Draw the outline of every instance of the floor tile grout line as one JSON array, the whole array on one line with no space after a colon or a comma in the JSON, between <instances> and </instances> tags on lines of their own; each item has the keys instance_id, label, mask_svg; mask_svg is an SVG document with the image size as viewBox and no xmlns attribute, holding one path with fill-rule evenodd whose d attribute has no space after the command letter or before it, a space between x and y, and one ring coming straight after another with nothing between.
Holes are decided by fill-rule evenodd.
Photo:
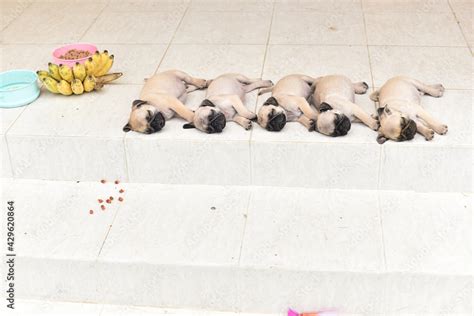
<instances>
[{"instance_id":1,"label":"floor tile grout line","mask_svg":"<svg viewBox=\"0 0 474 316\"><path fill-rule=\"evenodd\" d=\"M239 251L239 256L237 264L237 266L240 266L243 249L247 223L249 216L250 205L252 196L252 190L249 190L249 194L247 203L246 210L244 218L244 223L241 236L241 239Z\"/></svg>"},{"instance_id":2,"label":"floor tile grout line","mask_svg":"<svg viewBox=\"0 0 474 316\"><path fill-rule=\"evenodd\" d=\"M142 86L143 84L144 83L136 82L130 82L124 81L122 82L115 82L110 84L110 86ZM459 88L449 87L445 87L445 91L473 91L474 89L474 88ZM378 87L379 86L375 85L374 88ZM258 95L257 98L259 97Z\"/></svg>"},{"instance_id":3,"label":"floor tile grout line","mask_svg":"<svg viewBox=\"0 0 474 316\"><path fill-rule=\"evenodd\" d=\"M382 248L383 262L384 272L387 271L385 241L384 235L382 213L381 209L380 192L381 173L382 163L382 154L383 148L380 146L378 150L379 152L378 166L376 191L377 197L377 205L379 216L379 221L382 243ZM366 41L366 46L370 72L372 84L372 88L375 89L375 83L370 52L368 34L367 30L366 13L364 10L363 2L364 1L360 0L360 5L362 13L363 20L364 26L364 30ZM377 103L373 102L374 107L375 111L377 108L376 104Z\"/></svg>"},{"instance_id":4,"label":"floor tile grout line","mask_svg":"<svg viewBox=\"0 0 474 316\"><path fill-rule=\"evenodd\" d=\"M372 62L370 54L369 43L368 39L367 26L366 22L364 9L362 0L360 0L360 3L364 25L364 30L367 43L366 50L367 48L367 53L369 65L370 75L371 75L372 87L375 92L375 83L373 71L372 66ZM379 150L378 168L377 181L377 190L380 190L381 175L382 161L382 154L383 148L380 147ZM373 102L374 109L376 114L377 107L376 102Z\"/></svg>"},{"instance_id":5,"label":"floor tile grout line","mask_svg":"<svg viewBox=\"0 0 474 316\"><path fill-rule=\"evenodd\" d=\"M123 204L119 204L118 208L117 209L107 230L107 232L102 243L98 253L97 255L96 262L98 261L104 246L107 240L114 223L120 211L123 206Z\"/></svg>"},{"instance_id":6,"label":"floor tile grout line","mask_svg":"<svg viewBox=\"0 0 474 316\"><path fill-rule=\"evenodd\" d=\"M3 135L3 137L4 137L7 149L8 157L10 165L12 176L14 176L14 171L12 159L12 155L11 155L9 142L7 136L10 130L24 112L25 112L29 105L26 105L12 123L8 126Z\"/></svg>"},{"instance_id":7,"label":"floor tile grout line","mask_svg":"<svg viewBox=\"0 0 474 316\"><path fill-rule=\"evenodd\" d=\"M269 43L268 46L299 46L322 47L389 47L412 48L452 48L463 49L469 46L464 45L457 45L453 46L443 45L414 45L408 44L404 45L388 44L339 44L331 43L333 44L315 43ZM178 46L194 45L209 46L265 46L265 43L256 43L234 42L214 42L210 43L194 42L181 43L173 42L174 43L166 42L127 42L123 43L119 42L104 42L102 41L97 44L104 45L149 45L147 46L156 45L168 45L170 44ZM44 42L40 43L30 42L4 42L0 44L4 46L39 45L46 45L50 46L57 45L62 45L65 43L51 42Z\"/></svg>"},{"instance_id":8,"label":"floor tile grout line","mask_svg":"<svg viewBox=\"0 0 474 316\"><path fill-rule=\"evenodd\" d=\"M23 15L25 11L33 5L34 1L35 0L32 0L21 12L20 14L13 19L0 30L2 32L6 30L12 23Z\"/></svg>"},{"instance_id":9,"label":"floor tile grout line","mask_svg":"<svg viewBox=\"0 0 474 316\"><path fill-rule=\"evenodd\" d=\"M83 40L83 39L87 33L94 25L101 16L107 7L109 6L110 0L108 0L103 8L101 9L99 13L94 19L88 27L79 38L79 41L82 42Z\"/></svg>"},{"instance_id":10,"label":"floor tile grout line","mask_svg":"<svg viewBox=\"0 0 474 316\"><path fill-rule=\"evenodd\" d=\"M270 20L269 30L266 41L265 47L265 51L264 53L262 66L261 73L260 77L262 78L264 72L266 60L270 43L269 44L270 40L272 31L274 17L275 7L275 3L273 3L271 19Z\"/></svg>"},{"instance_id":11,"label":"floor tile grout line","mask_svg":"<svg viewBox=\"0 0 474 316\"><path fill-rule=\"evenodd\" d=\"M360 4L362 12L363 21L364 25L364 32L366 40L366 45L368 60L369 64L370 76L371 74L372 87L375 87L374 78L373 74L372 65L369 47L368 35L367 31L367 27L364 10L363 8L363 4L362 0L360 0ZM375 103L374 106L375 108Z\"/></svg>"},{"instance_id":12,"label":"floor tile grout line","mask_svg":"<svg viewBox=\"0 0 474 316\"><path fill-rule=\"evenodd\" d=\"M268 51L272 28L274 16L275 8L275 2L272 2L272 16L271 14L269 29L266 42L265 48L260 75L260 78L263 79L263 75L265 67L266 59ZM249 161L250 175L249 173L250 180L250 184L253 185L253 168L252 151L252 147L253 141L252 143L253 135L253 128L250 132L249 139ZM258 102L259 96L257 92L257 94L254 107L255 114L257 112Z\"/></svg>"},{"instance_id":13,"label":"floor tile grout line","mask_svg":"<svg viewBox=\"0 0 474 316\"><path fill-rule=\"evenodd\" d=\"M461 23L451 3L451 0L447 0L448 5L454 17L460 31L464 39L469 50L472 56L473 55L472 46L471 48L470 43L468 40L462 27L461 28Z\"/></svg>"},{"instance_id":14,"label":"floor tile grout line","mask_svg":"<svg viewBox=\"0 0 474 316\"><path fill-rule=\"evenodd\" d=\"M154 74L156 74L161 66L162 63L167 55L168 52L171 45L174 44L173 42L176 35L183 21L187 14L191 1L187 3L186 7L176 28L171 38L168 43L166 48L158 64L158 65L153 73Z\"/></svg>"},{"instance_id":15,"label":"floor tile grout line","mask_svg":"<svg viewBox=\"0 0 474 316\"><path fill-rule=\"evenodd\" d=\"M381 147L377 142L367 141L361 141L357 140L353 142L346 141L336 142L317 140L312 141L310 140L299 140L280 139L276 140L252 140L252 144L259 143L281 143L304 144L317 145L315 144L336 145L378 145ZM103 136L77 135L69 135L65 136L57 135L47 135L13 134L9 136L17 138L44 138L73 139L81 138L98 140L103 141L122 141L122 136L118 137L113 136L109 137ZM175 139L177 138L164 138L156 139L150 138L150 139L138 137L135 140L150 141L167 141L190 142L188 141L202 142L211 140L218 143L223 142L248 142L248 139L230 139L226 138L222 139L217 138L213 140L209 138L203 141L194 137ZM411 147L460 149L469 149L473 148L472 143L447 144L443 143L439 144L435 143L424 146L423 143L407 143L399 146L404 148Z\"/></svg>"},{"instance_id":16,"label":"floor tile grout line","mask_svg":"<svg viewBox=\"0 0 474 316\"><path fill-rule=\"evenodd\" d=\"M124 158L126 173L128 183L129 182L131 182L130 179L130 175L129 166L128 157L127 152L128 154L126 138L127 135L125 134L122 140L123 142L124 154Z\"/></svg>"},{"instance_id":17,"label":"floor tile grout line","mask_svg":"<svg viewBox=\"0 0 474 316\"><path fill-rule=\"evenodd\" d=\"M5 134L2 136L4 137L7 151L9 163L12 177L15 177L13 165L12 160L10 149L9 143L8 142L7 135Z\"/></svg>"},{"instance_id":18,"label":"floor tile grout line","mask_svg":"<svg viewBox=\"0 0 474 316\"><path fill-rule=\"evenodd\" d=\"M249 193L246 210L244 222L244 226L242 230L241 238L241 242L239 251L238 266L240 266L245 236L247 223L249 215L249 211L252 194L252 190ZM265 51L264 53L260 78L263 78L263 75L265 67L266 58L268 50L272 27L275 9L275 2L272 2L272 13L270 21L269 30L265 47ZM253 185L253 177L252 154L252 141L253 129L249 136L249 157L250 179L250 185ZM258 97L257 93L255 104L255 111L257 111Z\"/></svg>"},{"instance_id":19,"label":"floor tile grout line","mask_svg":"<svg viewBox=\"0 0 474 316\"><path fill-rule=\"evenodd\" d=\"M382 163L384 155L384 147L382 146L380 146L379 153L378 174L377 179L377 190L382 190L381 185L382 179L381 181L382 173L382 169L383 163Z\"/></svg>"},{"instance_id":20,"label":"floor tile grout line","mask_svg":"<svg viewBox=\"0 0 474 316\"><path fill-rule=\"evenodd\" d=\"M381 198L381 193L378 189L377 192L377 206L379 213L379 220L381 232L382 246L383 263L384 267L384 272L387 272L387 268L386 249L385 238L383 222L383 217Z\"/></svg>"}]
</instances>

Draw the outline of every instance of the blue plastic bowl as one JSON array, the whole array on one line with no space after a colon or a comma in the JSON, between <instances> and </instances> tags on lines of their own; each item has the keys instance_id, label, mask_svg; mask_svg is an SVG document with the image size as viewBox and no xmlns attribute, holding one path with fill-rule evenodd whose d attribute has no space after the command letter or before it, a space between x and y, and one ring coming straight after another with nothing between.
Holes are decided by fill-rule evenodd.
<instances>
[{"instance_id":1,"label":"blue plastic bowl","mask_svg":"<svg viewBox=\"0 0 474 316\"><path fill-rule=\"evenodd\" d=\"M14 70L0 73L0 107L5 108L12 108L26 105L37 99L40 93L40 88L38 84L36 72L28 70Z\"/></svg>"}]
</instances>

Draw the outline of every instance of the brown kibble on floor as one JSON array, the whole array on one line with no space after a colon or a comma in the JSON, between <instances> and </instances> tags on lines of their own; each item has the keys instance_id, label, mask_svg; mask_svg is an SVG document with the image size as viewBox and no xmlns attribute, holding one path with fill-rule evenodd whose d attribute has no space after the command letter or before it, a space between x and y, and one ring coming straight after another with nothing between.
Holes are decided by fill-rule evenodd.
<instances>
[{"instance_id":1,"label":"brown kibble on floor","mask_svg":"<svg viewBox=\"0 0 474 316\"><path fill-rule=\"evenodd\" d=\"M103 178L100 182L104 184L105 182L106 184L106 180L104 179Z\"/></svg>"},{"instance_id":2,"label":"brown kibble on floor","mask_svg":"<svg viewBox=\"0 0 474 316\"><path fill-rule=\"evenodd\" d=\"M124 200L122 199L124 198L120 197L117 199L121 202Z\"/></svg>"},{"instance_id":3,"label":"brown kibble on floor","mask_svg":"<svg viewBox=\"0 0 474 316\"><path fill-rule=\"evenodd\" d=\"M120 188L119 193L124 193L124 191L125 190L121 189Z\"/></svg>"},{"instance_id":4,"label":"brown kibble on floor","mask_svg":"<svg viewBox=\"0 0 474 316\"><path fill-rule=\"evenodd\" d=\"M93 210L89 210L89 214L93 215L92 214L95 212Z\"/></svg>"},{"instance_id":5,"label":"brown kibble on floor","mask_svg":"<svg viewBox=\"0 0 474 316\"><path fill-rule=\"evenodd\" d=\"M105 205L101 205L101 209L104 210L106 209Z\"/></svg>"},{"instance_id":6,"label":"brown kibble on floor","mask_svg":"<svg viewBox=\"0 0 474 316\"><path fill-rule=\"evenodd\" d=\"M119 184L121 182L119 180L115 180L115 184Z\"/></svg>"},{"instance_id":7,"label":"brown kibble on floor","mask_svg":"<svg viewBox=\"0 0 474 316\"><path fill-rule=\"evenodd\" d=\"M102 199L98 199L98 203L103 203L103 200Z\"/></svg>"},{"instance_id":8,"label":"brown kibble on floor","mask_svg":"<svg viewBox=\"0 0 474 316\"><path fill-rule=\"evenodd\" d=\"M106 203L110 204L112 202L108 199L107 198Z\"/></svg>"},{"instance_id":9,"label":"brown kibble on floor","mask_svg":"<svg viewBox=\"0 0 474 316\"><path fill-rule=\"evenodd\" d=\"M109 199L110 200L112 201L114 199L113 196L110 196Z\"/></svg>"}]
</instances>

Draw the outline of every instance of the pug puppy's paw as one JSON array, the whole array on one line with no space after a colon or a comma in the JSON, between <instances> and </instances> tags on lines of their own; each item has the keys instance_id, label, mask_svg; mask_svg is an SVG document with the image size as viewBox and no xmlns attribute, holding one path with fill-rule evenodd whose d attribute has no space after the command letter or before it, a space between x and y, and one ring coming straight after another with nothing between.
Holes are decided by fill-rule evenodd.
<instances>
[{"instance_id":1,"label":"pug puppy's paw","mask_svg":"<svg viewBox=\"0 0 474 316\"><path fill-rule=\"evenodd\" d=\"M196 87L198 87L199 89L203 89L207 87L209 86L207 85L209 85L211 81L209 80L201 79L197 79L196 83Z\"/></svg>"},{"instance_id":2,"label":"pug puppy's paw","mask_svg":"<svg viewBox=\"0 0 474 316\"><path fill-rule=\"evenodd\" d=\"M443 96L445 89L443 85L441 84L435 84L430 86L433 88L434 88L435 92L433 95L435 97L439 97Z\"/></svg>"},{"instance_id":3,"label":"pug puppy's paw","mask_svg":"<svg viewBox=\"0 0 474 316\"><path fill-rule=\"evenodd\" d=\"M376 131L379 129L380 125L379 121L374 119L371 123L369 127L373 130Z\"/></svg>"},{"instance_id":4,"label":"pug puppy's paw","mask_svg":"<svg viewBox=\"0 0 474 316\"><path fill-rule=\"evenodd\" d=\"M445 135L448 131L448 126L446 125L440 125L440 126L435 128L435 132L439 134L440 135Z\"/></svg>"},{"instance_id":5,"label":"pug puppy's paw","mask_svg":"<svg viewBox=\"0 0 474 316\"><path fill-rule=\"evenodd\" d=\"M275 84L270 80L265 80L264 83L265 86L267 87L271 87Z\"/></svg>"},{"instance_id":6,"label":"pug puppy's paw","mask_svg":"<svg viewBox=\"0 0 474 316\"><path fill-rule=\"evenodd\" d=\"M245 130L250 130L252 127L252 121L250 120L248 120L244 122L243 126Z\"/></svg>"},{"instance_id":7,"label":"pug puppy's paw","mask_svg":"<svg viewBox=\"0 0 474 316\"><path fill-rule=\"evenodd\" d=\"M434 131L432 129L428 129L428 131L426 132L424 136L425 136L425 140L428 141L432 140L434 137Z\"/></svg>"}]
</instances>

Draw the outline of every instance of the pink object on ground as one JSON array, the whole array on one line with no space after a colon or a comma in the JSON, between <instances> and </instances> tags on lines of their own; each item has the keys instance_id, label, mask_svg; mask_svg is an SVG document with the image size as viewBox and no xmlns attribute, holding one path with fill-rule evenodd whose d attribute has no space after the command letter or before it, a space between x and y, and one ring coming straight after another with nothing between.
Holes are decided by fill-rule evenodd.
<instances>
[{"instance_id":1,"label":"pink object on ground","mask_svg":"<svg viewBox=\"0 0 474 316\"><path fill-rule=\"evenodd\" d=\"M291 309L289 309L288 312L288 316L337 316L337 314L335 310L325 310L314 312L299 313Z\"/></svg>"},{"instance_id":2,"label":"pink object on ground","mask_svg":"<svg viewBox=\"0 0 474 316\"><path fill-rule=\"evenodd\" d=\"M300 316L298 315L300 314L295 311L291 309L289 309L288 312L288 316Z\"/></svg>"},{"instance_id":3,"label":"pink object on ground","mask_svg":"<svg viewBox=\"0 0 474 316\"><path fill-rule=\"evenodd\" d=\"M71 44L59 47L54 50L52 54L54 63L59 65L60 64L66 65L72 68L77 62L83 64L90 56L78 59L70 60L64 59L60 59L60 56L64 55L69 51L74 49L78 50L87 51L93 54L97 51L97 47L95 45L86 43L74 43L76 44Z\"/></svg>"}]
</instances>

